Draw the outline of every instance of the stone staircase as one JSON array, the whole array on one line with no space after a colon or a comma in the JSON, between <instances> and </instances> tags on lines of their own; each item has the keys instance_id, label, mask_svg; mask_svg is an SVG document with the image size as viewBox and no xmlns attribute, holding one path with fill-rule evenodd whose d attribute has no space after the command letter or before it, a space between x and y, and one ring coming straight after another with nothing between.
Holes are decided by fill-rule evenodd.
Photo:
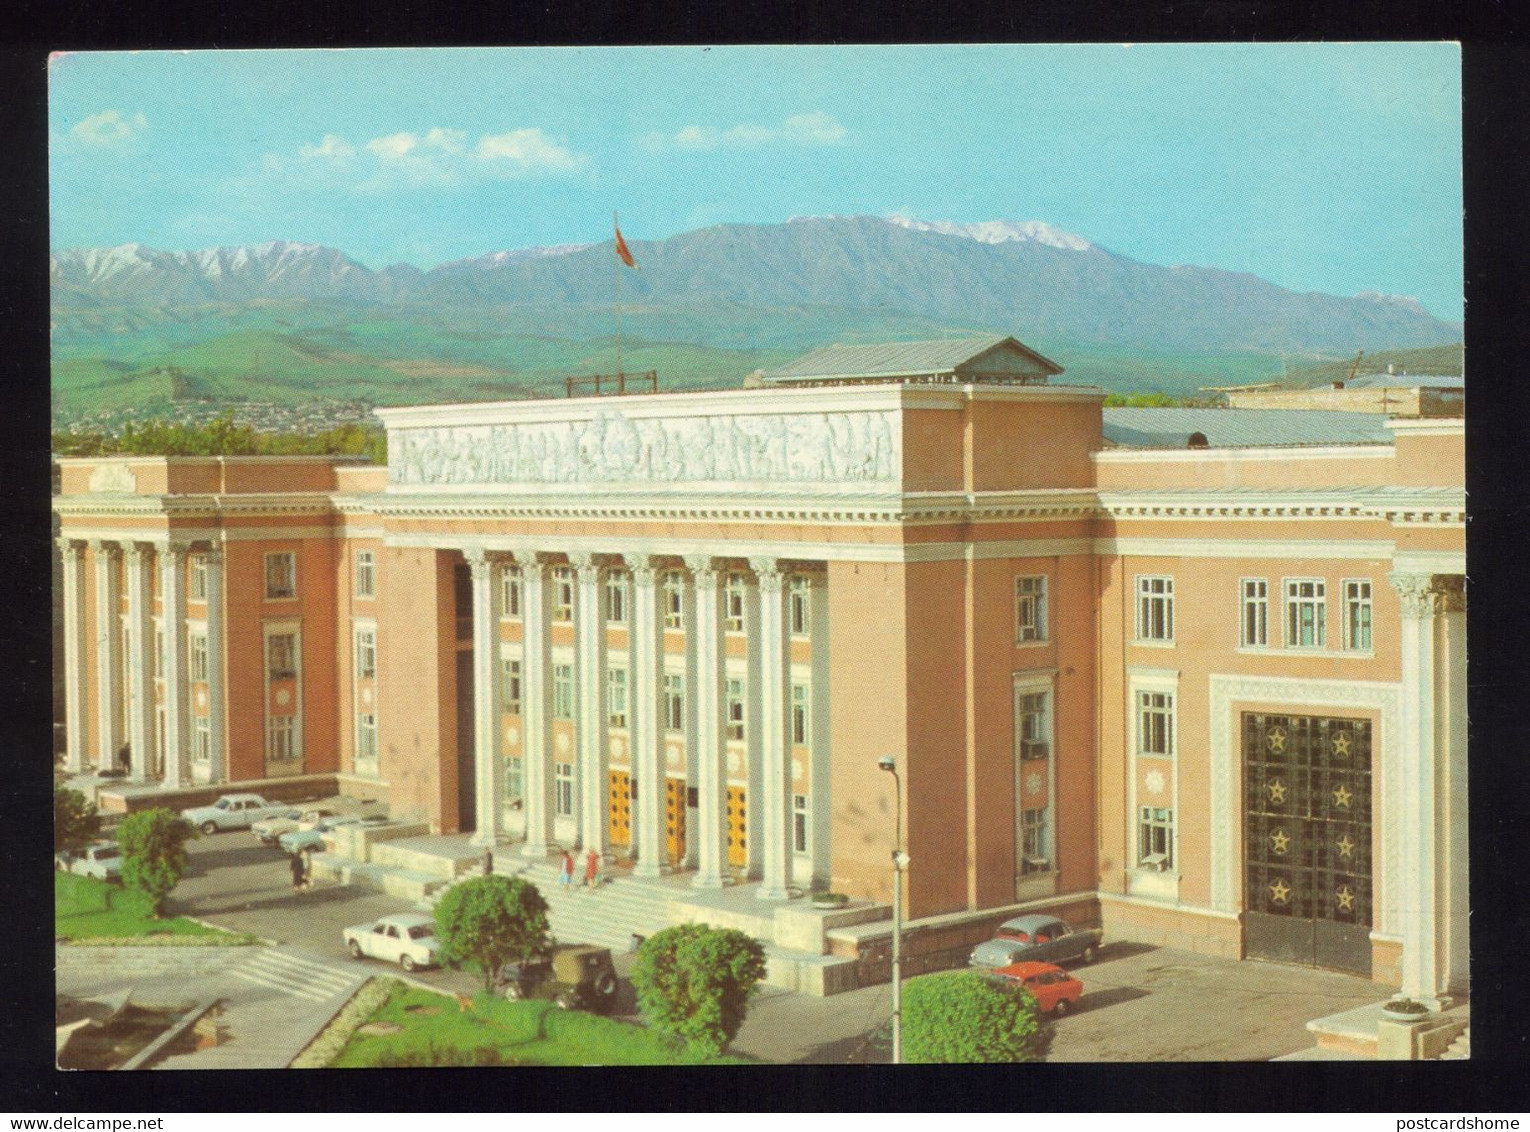
<instances>
[{"instance_id":1,"label":"stone staircase","mask_svg":"<svg viewBox=\"0 0 1530 1132\"><path fill-rule=\"evenodd\" d=\"M1464 1028L1462 1032L1440 1056L1438 1060L1470 1060L1470 1025Z\"/></svg>"}]
</instances>

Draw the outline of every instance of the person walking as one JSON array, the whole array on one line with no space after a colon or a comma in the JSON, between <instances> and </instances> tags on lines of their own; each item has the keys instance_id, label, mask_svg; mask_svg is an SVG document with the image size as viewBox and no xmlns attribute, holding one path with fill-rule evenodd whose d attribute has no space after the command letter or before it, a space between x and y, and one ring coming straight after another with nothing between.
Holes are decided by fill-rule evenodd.
<instances>
[{"instance_id":1,"label":"person walking","mask_svg":"<svg viewBox=\"0 0 1530 1132\"><path fill-rule=\"evenodd\" d=\"M595 889L599 883L599 875L600 855L594 848L590 848L586 854L583 887L590 890Z\"/></svg>"},{"instance_id":2,"label":"person walking","mask_svg":"<svg viewBox=\"0 0 1530 1132\"><path fill-rule=\"evenodd\" d=\"M306 865L301 852L294 852L291 856L290 864L292 880L293 891L300 891L304 888L306 879Z\"/></svg>"},{"instance_id":3,"label":"person walking","mask_svg":"<svg viewBox=\"0 0 1530 1132\"><path fill-rule=\"evenodd\" d=\"M559 883L561 887L568 888L572 886L574 870L574 858L566 848L562 854Z\"/></svg>"}]
</instances>

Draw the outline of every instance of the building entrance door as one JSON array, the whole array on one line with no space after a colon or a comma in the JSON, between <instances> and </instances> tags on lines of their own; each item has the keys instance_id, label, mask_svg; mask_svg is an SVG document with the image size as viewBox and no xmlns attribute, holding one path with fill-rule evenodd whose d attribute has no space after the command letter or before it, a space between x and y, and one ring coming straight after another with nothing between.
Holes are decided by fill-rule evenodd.
<instances>
[{"instance_id":1,"label":"building entrance door","mask_svg":"<svg viewBox=\"0 0 1530 1132\"><path fill-rule=\"evenodd\" d=\"M1371 812L1371 724L1365 720L1245 713L1242 718L1245 826L1245 950L1248 957L1371 974L1370 930L1372 921Z\"/></svg>"},{"instance_id":2,"label":"building entrance door","mask_svg":"<svg viewBox=\"0 0 1530 1132\"><path fill-rule=\"evenodd\" d=\"M666 846L670 865L682 865L685 859L686 847L686 780L678 778L666 778Z\"/></svg>"},{"instance_id":3,"label":"building entrance door","mask_svg":"<svg viewBox=\"0 0 1530 1132\"><path fill-rule=\"evenodd\" d=\"M727 862L730 867L747 868L748 864L746 795L744 787L728 786L726 797L727 838Z\"/></svg>"},{"instance_id":4,"label":"building entrance door","mask_svg":"<svg viewBox=\"0 0 1530 1132\"><path fill-rule=\"evenodd\" d=\"M630 775L622 771L610 771L609 776L608 798L609 840L613 846L627 847L631 846L631 819L634 784Z\"/></svg>"}]
</instances>

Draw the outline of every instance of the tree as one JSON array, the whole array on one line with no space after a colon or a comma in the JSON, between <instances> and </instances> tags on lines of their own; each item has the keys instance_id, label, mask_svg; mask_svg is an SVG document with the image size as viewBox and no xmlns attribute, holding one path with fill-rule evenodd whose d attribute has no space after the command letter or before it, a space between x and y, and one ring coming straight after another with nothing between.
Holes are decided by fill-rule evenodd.
<instances>
[{"instance_id":1,"label":"tree","mask_svg":"<svg viewBox=\"0 0 1530 1132\"><path fill-rule=\"evenodd\" d=\"M54 792L55 814L54 822L55 852L77 849L95 840L99 834L101 819L95 804L87 799L81 791L57 785Z\"/></svg>"},{"instance_id":2,"label":"tree","mask_svg":"<svg viewBox=\"0 0 1530 1132\"><path fill-rule=\"evenodd\" d=\"M763 944L735 929L715 929L705 924L681 924L659 931L642 943L632 974L640 1009L651 1027L677 1045L686 1045L705 1056L718 1056L736 1036L746 1016L748 1000L767 970Z\"/></svg>"},{"instance_id":3,"label":"tree","mask_svg":"<svg viewBox=\"0 0 1530 1132\"><path fill-rule=\"evenodd\" d=\"M166 809L157 808L128 815L117 834L123 857L122 872L124 883L145 893L151 899L153 917L159 919L164 901L184 874L188 859L186 843L197 836L196 831L183 819Z\"/></svg>"},{"instance_id":4,"label":"tree","mask_svg":"<svg viewBox=\"0 0 1530 1132\"><path fill-rule=\"evenodd\" d=\"M914 979L904 985L902 1000L903 1046L905 1060L911 1063L981 1063L1038 1061L1045 1055L1045 1037L1034 998L1018 983L973 971L939 973Z\"/></svg>"},{"instance_id":5,"label":"tree","mask_svg":"<svg viewBox=\"0 0 1530 1132\"><path fill-rule=\"evenodd\" d=\"M523 879L492 875L468 880L449 889L436 908L437 932L442 944L442 958L466 963L481 970L486 991L491 990L499 967L510 961L525 961L546 947L549 928L547 903L535 886Z\"/></svg>"}]
</instances>

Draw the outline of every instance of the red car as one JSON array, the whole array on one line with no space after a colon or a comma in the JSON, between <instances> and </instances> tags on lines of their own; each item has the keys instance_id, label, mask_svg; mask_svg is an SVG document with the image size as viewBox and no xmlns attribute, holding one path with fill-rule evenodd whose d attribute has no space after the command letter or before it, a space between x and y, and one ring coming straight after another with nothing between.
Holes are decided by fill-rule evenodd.
<instances>
[{"instance_id":1,"label":"red car","mask_svg":"<svg viewBox=\"0 0 1530 1132\"><path fill-rule=\"evenodd\" d=\"M1063 1016L1078 1002L1084 990L1082 983L1060 967L1048 963L1028 961L1004 966L993 971L993 975L1020 982L1035 999L1041 1012Z\"/></svg>"}]
</instances>

